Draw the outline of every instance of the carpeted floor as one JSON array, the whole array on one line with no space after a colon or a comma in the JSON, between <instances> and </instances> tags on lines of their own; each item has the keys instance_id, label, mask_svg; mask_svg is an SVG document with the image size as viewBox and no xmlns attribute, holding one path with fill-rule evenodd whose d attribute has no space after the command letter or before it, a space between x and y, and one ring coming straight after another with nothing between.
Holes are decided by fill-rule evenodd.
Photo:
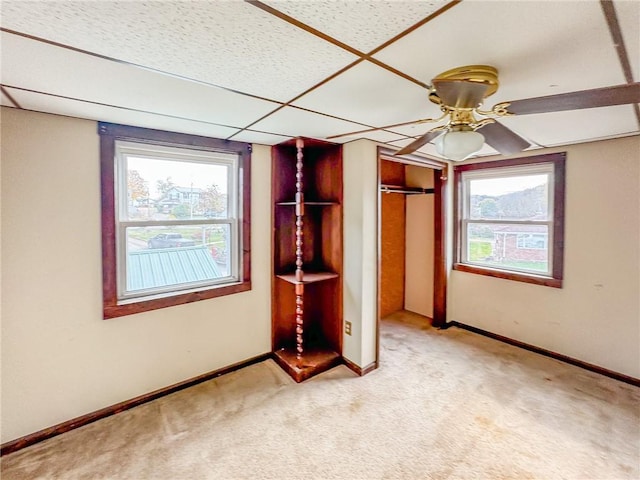
<instances>
[{"instance_id":1,"label":"carpeted floor","mask_svg":"<svg viewBox=\"0 0 640 480\"><path fill-rule=\"evenodd\" d=\"M47 478L64 479L407 479L636 479L640 478L640 389L457 328L441 331L427 328L423 318L401 312L381 324L381 368L360 379L343 365L298 386L269 360L80 428L2 458L2 480Z\"/></svg>"}]
</instances>

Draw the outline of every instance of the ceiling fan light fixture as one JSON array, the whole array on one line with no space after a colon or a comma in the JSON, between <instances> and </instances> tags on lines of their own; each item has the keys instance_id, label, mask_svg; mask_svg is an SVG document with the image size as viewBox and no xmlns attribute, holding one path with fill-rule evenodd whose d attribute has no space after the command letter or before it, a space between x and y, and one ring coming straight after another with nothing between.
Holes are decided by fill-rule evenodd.
<instances>
[{"instance_id":1,"label":"ceiling fan light fixture","mask_svg":"<svg viewBox=\"0 0 640 480\"><path fill-rule=\"evenodd\" d=\"M438 137L435 141L436 150L439 154L448 159L455 161L460 161L465 159L482 148L485 140L484 136L478 132L471 130L452 130Z\"/></svg>"}]
</instances>

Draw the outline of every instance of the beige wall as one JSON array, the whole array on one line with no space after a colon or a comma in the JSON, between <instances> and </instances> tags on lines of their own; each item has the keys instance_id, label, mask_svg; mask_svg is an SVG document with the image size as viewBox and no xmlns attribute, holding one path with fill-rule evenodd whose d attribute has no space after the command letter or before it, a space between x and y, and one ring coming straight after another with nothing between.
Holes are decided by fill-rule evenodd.
<instances>
[{"instance_id":1,"label":"beige wall","mask_svg":"<svg viewBox=\"0 0 640 480\"><path fill-rule=\"evenodd\" d=\"M454 320L556 352L640 379L640 138L634 137L571 146L547 151L567 151L565 260L564 288L557 289L455 271L451 273L448 302L449 320Z\"/></svg>"},{"instance_id":2,"label":"beige wall","mask_svg":"<svg viewBox=\"0 0 640 480\"><path fill-rule=\"evenodd\" d=\"M377 313L378 251L378 169L376 144L367 140L358 140L344 145L343 154L343 217L344 241L343 312L344 320L352 322L352 335L343 335L343 356L361 367L366 367L376 360Z\"/></svg>"},{"instance_id":3,"label":"beige wall","mask_svg":"<svg viewBox=\"0 0 640 480\"><path fill-rule=\"evenodd\" d=\"M423 195L406 195L406 226L405 295L404 304L406 310L432 318L433 314L434 270L434 195L430 194ZM428 168L406 165L406 186L433 188L434 184L433 178L434 170Z\"/></svg>"},{"instance_id":4,"label":"beige wall","mask_svg":"<svg viewBox=\"0 0 640 480\"><path fill-rule=\"evenodd\" d=\"M268 352L270 346L270 181L270 147L254 146L252 169L252 291L111 320L102 320L101 239L98 138L96 122L3 108L1 121L2 223L2 443L156 389Z\"/></svg>"},{"instance_id":5,"label":"beige wall","mask_svg":"<svg viewBox=\"0 0 640 480\"><path fill-rule=\"evenodd\" d=\"M449 273L447 319L461 322L550 350L621 373L640 378L640 136L534 151L529 155L567 150L565 281L562 290L455 271ZM375 354L363 355L362 345L367 345L367 352L375 351L375 306L378 292L368 279L377 277L377 256L370 251L377 236L375 206L376 190L376 148L373 142L363 140L345 145L345 318L358 323L357 337L345 337L345 355L361 366ZM452 239L453 174L447 200L447 238ZM451 257L452 241L447 241L448 262Z\"/></svg>"},{"instance_id":6,"label":"beige wall","mask_svg":"<svg viewBox=\"0 0 640 480\"><path fill-rule=\"evenodd\" d=\"M255 145L252 168L252 291L244 293L106 321L101 319L100 209L98 143L95 122L2 108L1 124L1 215L2 443L136 396L270 351L270 181L270 148ZM568 158L565 288L555 289L452 271L449 285L448 318L504 335L639 378L640 372L640 137L566 147ZM378 204L376 144L363 140L344 145L344 319L353 322L353 335L344 337L344 356L362 367L376 360L377 310L377 212Z\"/></svg>"}]
</instances>

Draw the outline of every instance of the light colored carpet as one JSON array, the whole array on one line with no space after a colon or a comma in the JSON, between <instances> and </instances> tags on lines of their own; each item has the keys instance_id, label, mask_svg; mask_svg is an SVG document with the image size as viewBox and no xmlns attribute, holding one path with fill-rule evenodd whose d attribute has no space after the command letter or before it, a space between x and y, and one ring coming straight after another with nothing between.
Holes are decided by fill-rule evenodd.
<instances>
[{"instance_id":1,"label":"light colored carpet","mask_svg":"<svg viewBox=\"0 0 640 480\"><path fill-rule=\"evenodd\" d=\"M269 360L80 428L2 458L2 480L47 478L66 479L451 479L466 478L493 479L640 479L640 389L478 335L454 328L442 332L426 327L424 318L400 313L382 324L381 368L360 379L343 365L298 386Z\"/></svg>"}]
</instances>

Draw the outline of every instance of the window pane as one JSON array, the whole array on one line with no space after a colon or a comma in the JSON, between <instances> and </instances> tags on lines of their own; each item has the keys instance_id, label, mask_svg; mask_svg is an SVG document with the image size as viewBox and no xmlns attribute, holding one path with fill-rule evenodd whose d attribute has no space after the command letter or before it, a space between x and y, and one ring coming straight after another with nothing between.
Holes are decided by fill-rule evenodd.
<instances>
[{"instance_id":1,"label":"window pane","mask_svg":"<svg viewBox=\"0 0 640 480\"><path fill-rule=\"evenodd\" d=\"M126 260L127 281L126 288L128 292L150 289L154 289L181 284L188 286L195 283L213 281L230 275L229 248L231 244L230 224L210 225L130 227L126 228L127 255Z\"/></svg>"},{"instance_id":2,"label":"window pane","mask_svg":"<svg viewBox=\"0 0 640 480\"><path fill-rule=\"evenodd\" d=\"M224 218L228 216L229 208L228 185L229 165L137 157L129 155L127 159L127 206L122 219L131 221L196 219L203 218Z\"/></svg>"},{"instance_id":3,"label":"window pane","mask_svg":"<svg viewBox=\"0 0 640 480\"><path fill-rule=\"evenodd\" d=\"M545 174L515 176L496 178L478 178L469 180L469 192L470 196L469 213L469 218L489 220L499 219L512 220L536 220L545 221L550 218L548 199L549 175Z\"/></svg>"},{"instance_id":4,"label":"window pane","mask_svg":"<svg viewBox=\"0 0 640 480\"><path fill-rule=\"evenodd\" d=\"M467 227L467 261L484 266L526 271L538 273L549 274L549 263L548 248L549 244L548 225L517 225L469 223Z\"/></svg>"}]
</instances>

